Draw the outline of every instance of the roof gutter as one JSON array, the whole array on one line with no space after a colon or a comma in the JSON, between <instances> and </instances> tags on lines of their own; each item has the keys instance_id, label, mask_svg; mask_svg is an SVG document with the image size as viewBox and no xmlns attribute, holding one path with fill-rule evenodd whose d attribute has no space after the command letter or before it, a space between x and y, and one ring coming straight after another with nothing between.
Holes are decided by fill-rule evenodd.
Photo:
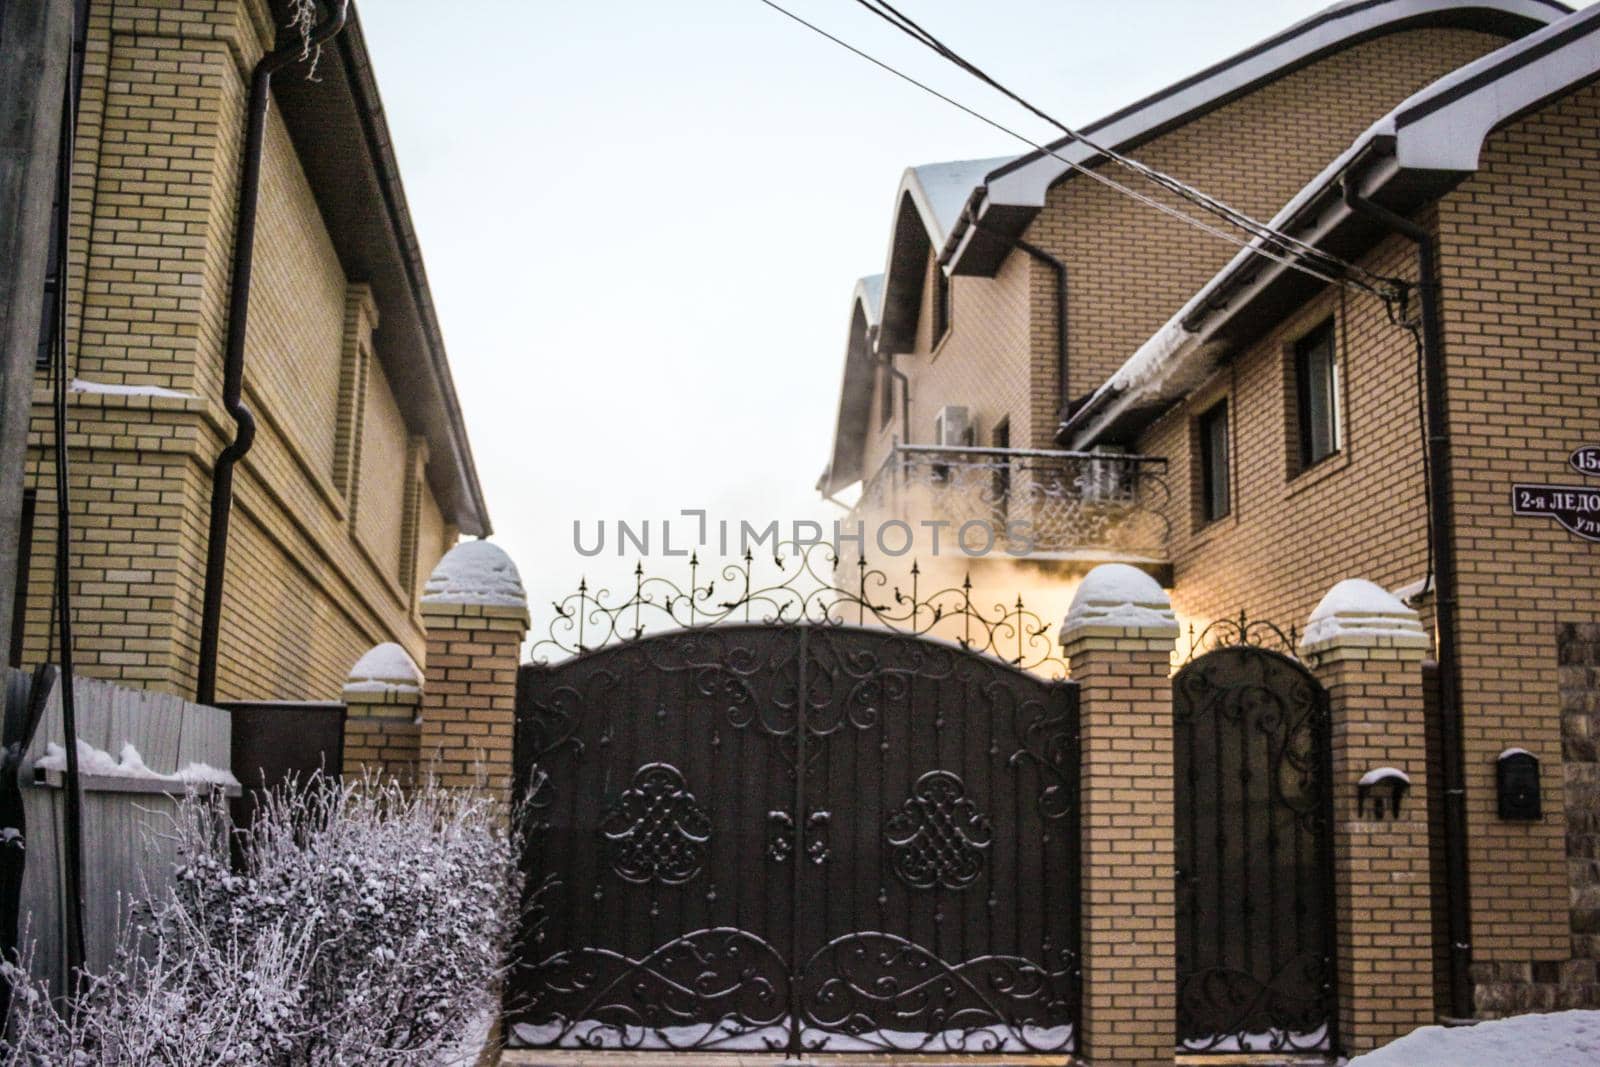
<instances>
[{"instance_id":1,"label":"roof gutter","mask_svg":"<svg viewBox=\"0 0 1600 1067\"><path fill-rule=\"evenodd\" d=\"M1362 196L1355 174L1346 174L1342 181L1343 203L1352 211L1411 241L1417 247L1428 462L1429 534L1435 566L1435 639L1439 684L1439 722L1444 790L1445 849L1450 1009L1456 1020L1473 1016L1468 865L1458 617L1458 583L1453 538L1454 521L1451 470L1451 450L1437 254L1433 235L1428 229Z\"/></svg>"},{"instance_id":2,"label":"roof gutter","mask_svg":"<svg viewBox=\"0 0 1600 1067\"><path fill-rule=\"evenodd\" d=\"M367 146L372 153L383 197L384 207L393 228L411 293L427 338L430 374L439 392L450 423L458 477L465 490L473 521L457 523L464 533L487 537L492 531L487 506L478 477L435 310L432 304L420 249L400 181L399 170L373 71L363 49L352 43L360 34L359 15L352 19L352 33L344 35L337 44L352 87Z\"/></svg>"},{"instance_id":3,"label":"roof gutter","mask_svg":"<svg viewBox=\"0 0 1600 1067\"><path fill-rule=\"evenodd\" d=\"M253 69L248 105L236 221L221 403L236 424L235 438L227 444L214 462L195 702L205 704L214 703L219 634L235 465L251 450L256 428L254 417L241 400L261 165L272 75L302 57L304 44L296 37L266 53ZM333 12L311 31L310 46L315 50L341 32L346 22L350 0L337 0Z\"/></svg>"}]
</instances>

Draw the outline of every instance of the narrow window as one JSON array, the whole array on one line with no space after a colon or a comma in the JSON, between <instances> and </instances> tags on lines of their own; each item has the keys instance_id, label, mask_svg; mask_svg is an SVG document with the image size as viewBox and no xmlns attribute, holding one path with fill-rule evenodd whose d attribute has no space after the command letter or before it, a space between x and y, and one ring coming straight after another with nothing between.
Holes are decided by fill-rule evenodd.
<instances>
[{"instance_id":1,"label":"narrow window","mask_svg":"<svg viewBox=\"0 0 1600 1067\"><path fill-rule=\"evenodd\" d=\"M36 504L36 490L26 489L23 494L20 521L19 541L16 554L15 588L13 598L12 631L9 637L9 664L14 667L21 667L23 652L29 575Z\"/></svg>"},{"instance_id":2,"label":"narrow window","mask_svg":"<svg viewBox=\"0 0 1600 1067\"><path fill-rule=\"evenodd\" d=\"M1338 406L1339 380L1333 324L1329 321L1295 345L1295 371L1299 464L1303 470L1338 452L1342 445Z\"/></svg>"},{"instance_id":3,"label":"narrow window","mask_svg":"<svg viewBox=\"0 0 1600 1067\"><path fill-rule=\"evenodd\" d=\"M887 427L893 419L893 378L887 366L880 366L878 377L879 381L879 430Z\"/></svg>"},{"instance_id":4,"label":"narrow window","mask_svg":"<svg viewBox=\"0 0 1600 1067\"><path fill-rule=\"evenodd\" d=\"M1227 400L1216 404L1200 416L1198 424L1201 476L1201 488L1200 515L1203 523L1208 523L1228 515L1231 509L1231 498Z\"/></svg>"},{"instance_id":5,"label":"narrow window","mask_svg":"<svg viewBox=\"0 0 1600 1067\"><path fill-rule=\"evenodd\" d=\"M933 342L936 346L949 330L951 322L951 285L949 277L936 262L934 266L935 286Z\"/></svg>"}]
</instances>

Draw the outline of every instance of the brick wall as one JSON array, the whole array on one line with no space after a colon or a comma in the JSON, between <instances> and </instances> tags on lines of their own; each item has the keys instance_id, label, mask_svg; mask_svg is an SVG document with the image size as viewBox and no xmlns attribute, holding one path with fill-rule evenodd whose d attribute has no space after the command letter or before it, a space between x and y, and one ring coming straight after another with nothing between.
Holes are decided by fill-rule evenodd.
<instances>
[{"instance_id":1,"label":"brick wall","mask_svg":"<svg viewBox=\"0 0 1600 1067\"><path fill-rule=\"evenodd\" d=\"M244 102L249 73L273 27L261 0L125 0L92 5L75 162L72 239L74 376L100 383L161 386L184 395L152 398L87 393L73 397L74 560L79 666L88 674L189 694L195 673L212 459L233 433L219 398ZM409 484L410 437L380 373L362 395L370 419L351 420L342 386L345 351L371 345L372 315L347 315L349 281L344 277L277 108L268 114L244 398L260 424L255 447L238 470L218 683L221 699L336 699L354 657L381 640L395 640L419 661L426 651L415 586L402 578L406 542L415 536L414 572L425 576L455 537L429 492ZM29 576L25 663L48 655L53 512L47 395L40 378L31 430L29 485L41 488ZM354 536L346 493L366 478L371 517L360 541ZM348 433L343 455L355 477L338 475L340 426Z\"/></svg>"},{"instance_id":2,"label":"brick wall","mask_svg":"<svg viewBox=\"0 0 1600 1067\"><path fill-rule=\"evenodd\" d=\"M1362 576L1391 590L1422 579L1426 567L1426 530L1414 345L1409 333L1391 324L1380 301L1325 292L1240 354L1142 435L1137 450L1168 457L1170 550L1175 572L1174 605L1180 617L1197 626L1244 611L1285 628L1301 624L1335 581ZM1340 408L1345 441L1341 452L1302 472L1290 469L1296 441L1286 410L1293 391L1292 344L1330 318L1334 322L1342 388ZM1232 494L1230 515L1202 526L1197 515L1199 472L1194 426L1200 415L1223 398L1229 402ZM1390 276L1415 277L1414 252L1394 238L1363 259L1363 265Z\"/></svg>"},{"instance_id":3,"label":"brick wall","mask_svg":"<svg viewBox=\"0 0 1600 1067\"><path fill-rule=\"evenodd\" d=\"M1510 485L1517 481L1595 484L1565 466L1571 449L1600 440L1595 414L1600 384L1600 193L1592 178L1600 164L1600 87L1591 85L1517 121L1487 140L1478 172L1443 200L1438 213L1457 509L1456 543L1461 567L1462 665L1475 961L1481 966L1480 1006L1490 1011L1549 1006L1559 995L1571 949L1565 817L1558 627L1600 622L1600 546L1571 536L1551 521L1510 515ZM1526 748L1542 759L1545 817L1538 823L1503 822L1495 816L1494 757L1509 745Z\"/></svg>"},{"instance_id":4,"label":"brick wall","mask_svg":"<svg viewBox=\"0 0 1600 1067\"><path fill-rule=\"evenodd\" d=\"M1569 535L1552 521L1510 515L1510 486L1517 481L1583 483L1565 464L1571 449L1596 440L1594 398L1600 394L1595 248L1600 247L1600 199L1590 177L1600 163L1600 91L1591 85L1491 136L1479 172L1417 218L1439 232L1461 587L1463 706L1474 956L1479 1011L1488 1014L1549 1007L1586 994L1593 941L1572 938L1568 839L1586 816L1565 812L1558 625L1593 625L1600 597L1595 545ZM1241 353L1146 433L1138 447L1172 459L1174 602L1181 616L1200 622L1245 610L1283 624L1297 622L1329 583L1360 575L1391 589L1415 583L1426 571L1425 517L1414 347L1408 333L1390 325L1376 300L1324 292ZM1288 354L1291 343L1331 316L1337 329L1346 445L1340 454L1299 475L1293 470ZM1222 396L1231 402L1233 512L1222 521L1197 529L1192 502L1197 489L1190 447L1194 418ZM1528 748L1543 760L1545 817L1535 824L1501 821L1495 811L1495 756L1509 746ZM1415 279L1414 251L1390 238L1362 261L1379 273Z\"/></svg>"},{"instance_id":5,"label":"brick wall","mask_svg":"<svg viewBox=\"0 0 1600 1067\"><path fill-rule=\"evenodd\" d=\"M1266 219L1379 115L1436 78L1504 43L1500 37L1470 31L1425 29L1387 35L1329 56L1138 147L1135 155ZM1095 182L1076 177L1054 188L1025 236L1068 262L1070 395L1088 394L1231 257L1236 248L1135 203ZM995 278L953 277L951 329L942 341L931 336L933 285L925 285L915 349L897 361L911 381L911 441L929 443L934 413L945 404L967 405L977 422L979 444L989 444L993 426L1009 417L1013 447L1052 447L1061 400L1056 344L1055 273L1018 252L1007 259ZM870 477L901 430L898 417L880 430L874 395L863 467ZM1325 585L1307 594L1302 612L1309 611Z\"/></svg>"}]
</instances>

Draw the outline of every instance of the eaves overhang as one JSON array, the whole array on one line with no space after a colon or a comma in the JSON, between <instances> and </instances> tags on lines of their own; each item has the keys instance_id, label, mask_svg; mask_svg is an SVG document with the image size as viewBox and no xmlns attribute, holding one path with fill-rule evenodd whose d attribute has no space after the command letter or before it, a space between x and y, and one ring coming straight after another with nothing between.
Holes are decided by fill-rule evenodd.
<instances>
[{"instance_id":1,"label":"eaves overhang","mask_svg":"<svg viewBox=\"0 0 1600 1067\"><path fill-rule=\"evenodd\" d=\"M870 423L876 359L876 346L884 279L883 275L872 275L858 280L851 297L847 340L834 435L828 464L819 478L815 488L827 498L861 480L865 445Z\"/></svg>"},{"instance_id":2,"label":"eaves overhang","mask_svg":"<svg viewBox=\"0 0 1600 1067\"><path fill-rule=\"evenodd\" d=\"M1350 210L1343 200L1343 182L1352 180L1363 197L1405 216L1444 195L1477 169L1483 143L1494 131L1562 95L1600 79L1600 8L1597 4L1470 63L1415 94L1374 125L1298 193L1272 221L1273 227L1349 262L1358 258L1386 236L1374 222ZM1057 439L1068 448L1085 449L1104 443L1128 443L1236 353L1268 331L1325 285L1323 281L1245 248L1205 285L1063 424Z\"/></svg>"},{"instance_id":3,"label":"eaves overhang","mask_svg":"<svg viewBox=\"0 0 1600 1067\"><path fill-rule=\"evenodd\" d=\"M1570 7L1551 0L1345 0L1244 51L1080 129L1091 139L1116 151L1127 151L1334 53L1384 35L1424 27L1465 28L1517 37L1535 32L1571 13ZM1073 175L1073 164L1092 167L1105 158L1075 139L1064 138L1047 146L1050 152L1030 152L988 173L971 195L967 208L939 254L953 274L992 276L1045 203L1050 188ZM970 225L971 218L983 223L982 229Z\"/></svg>"},{"instance_id":4,"label":"eaves overhang","mask_svg":"<svg viewBox=\"0 0 1600 1067\"><path fill-rule=\"evenodd\" d=\"M488 511L478 476L392 142L355 3L351 4L346 28L325 50L315 81L292 73L273 80L273 101L280 111L346 277L370 284L379 314L374 346L408 427L429 441L429 483L445 517L467 535L484 536L492 532ZM272 14L279 25L287 24L287 2L272 0Z\"/></svg>"}]
</instances>

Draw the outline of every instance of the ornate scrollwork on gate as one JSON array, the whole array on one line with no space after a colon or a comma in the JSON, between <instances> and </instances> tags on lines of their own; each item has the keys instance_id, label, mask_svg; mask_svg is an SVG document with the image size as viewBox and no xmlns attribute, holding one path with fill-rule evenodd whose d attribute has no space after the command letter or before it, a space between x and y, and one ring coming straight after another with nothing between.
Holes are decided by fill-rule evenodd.
<instances>
[{"instance_id":1,"label":"ornate scrollwork on gate","mask_svg":"<svg viewBox=\"0 0 1600 1067\"><path fill-rule=\"evenodd\" d=\"M921 775L903 805L886 820L885 839L890 848L893 870L903 882L914 889L965 889L983 873L985 856L993 838L990 822L965 794L966 788L960 777L943 769Z\"/></svg>"},{"instance_id":2,"label":"ornate scrollwork on gate","mask_svg":"<svg viewBox=\"0 0 1600 1067\"><path fill-rule=\"evenodd\" d=\"M860 557L845 565L829 543L777 545L769 561L775 574L767 578L752 552L707 576L697 554L690 556L687 588L665 577L646 575L641 562L635 569L633 587L618 594L580 582L576 591L551 605L553 612L547 631L529 649L532 664L588 653L611 644L631 642L660 631L702 631L724 624L750 623L876 626L903 634L940 637L969 652L991 656L1025 670L1060 678L1067 672L1050 635L1051 624L1025 605L1021 597L988 606L975 591L970 575L957 584L929 591L919 564L913 561L902 584Z\"/></svg>"},{"instance_id":3,"label":"ornate scrollwork on gate","mask_svg":"<svg viewBox=\"0 0 1600 1067\"><path fill-rule=\"evenodd\" d=\"M796 849L796 831L794 819L787 811L775 810L768 813L768 838L767 855L773 862L782 863L787 861ZM832 853L827 841L828 825L831 819L831 811L812 811L806 820L804 836L804 849L806 857L816 866L826 862Z\"/></svg>"},{"instance_id":4,"label":"ornate scrollwork on gate","mask_svg":"<svg viewBox=\"0 0 1600 1067\"><path fill-rule=\"evenodd\" d=\"M613 871L624 880L639 884L654 882L679 886L693 879L701 870L705 847L711 836L711 819L688 788L679 770L665 763L651 763L640 766L630 785L607 812L600 828L608 847Z\"/></svg>"},{"instance_id":5,"label":"ornate scrollwork on gate","mask_svg":"<svg viewBox=\"0 0 1600 1067\"><path fill-rule=\"evenodd\" d=\"M1073 962L1061 955L1047 966L1020 957L994 954L951 963L903 937L883 932L859 932L835 938L814 953L801 970L800 1005L803 1045L833 1051L939 1052L943 1053L1060 1052L1074 1047L1070 1006L1073 994Z\"/></svg>"},{"instance_id":6,"label":"ornate scrollwork on gate","mask_svg":"<svg viewBox=\"0 0 1600 1067\"><path fill-rule=\"evenodd\" d=\"M685 1050L731 1047L782 1048L788 1037L787 1013L790 1005L789 964L770 943L753 933L727 926L690 931L637 958L598 946L562 951L529 967L531 995L508 1007L513 1041L536 1046L625 1049L642 1048Z\"/></svg>"}]
</instances>

